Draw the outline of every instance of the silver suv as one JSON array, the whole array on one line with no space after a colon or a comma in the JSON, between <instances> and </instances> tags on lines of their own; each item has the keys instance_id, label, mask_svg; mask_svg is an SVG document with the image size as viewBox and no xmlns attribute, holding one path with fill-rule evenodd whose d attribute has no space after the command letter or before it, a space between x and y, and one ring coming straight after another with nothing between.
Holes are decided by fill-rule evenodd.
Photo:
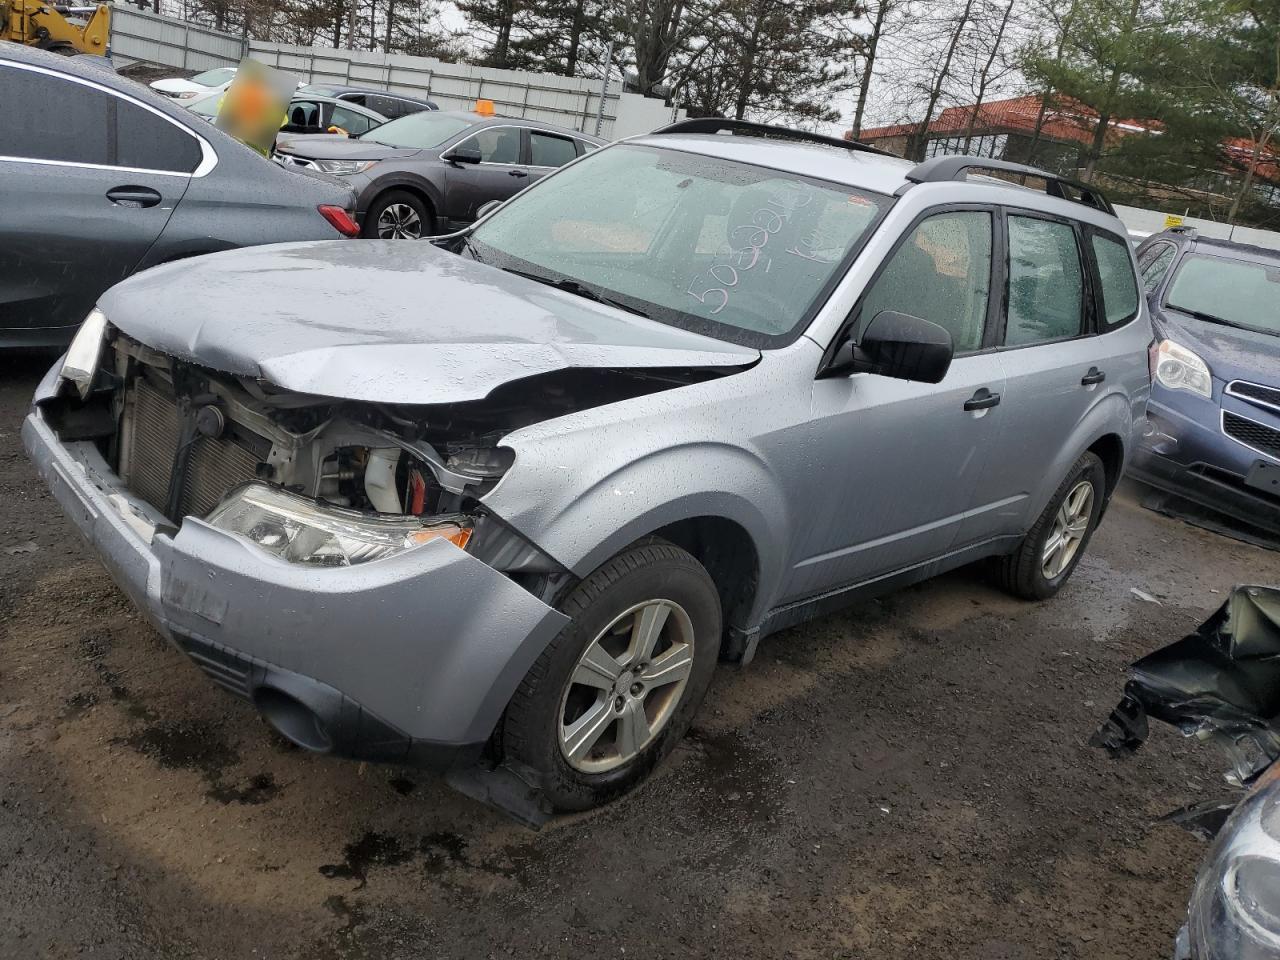
<instances>
[{"instance_id":1,"label":"silver suv","mask_svg":"<svg viewBox=\"0 0 1280 960\"><path fill-rule=\"evenodd\" d=\"M844 141L720 120L686 122L584 155L459 233L433 243L361 242L288 244L217 254L144 272L104 294L62 363L43 380L22 436L53 492L133 600L214 682L251 701L284 736L313 751L437 767L457 786L529 820L602 803L640 781L685 733L719 659L750 661L761 637L846 603L988 557L1018 597L1049 598L1072 575L1135 444L1149 389L1149 324L1123 228L1099 193L1041 172L968 157L942 157L917 166ZM966 174L991 166L1041 184L1040 190Z\"/></svg>"}]
</instances>

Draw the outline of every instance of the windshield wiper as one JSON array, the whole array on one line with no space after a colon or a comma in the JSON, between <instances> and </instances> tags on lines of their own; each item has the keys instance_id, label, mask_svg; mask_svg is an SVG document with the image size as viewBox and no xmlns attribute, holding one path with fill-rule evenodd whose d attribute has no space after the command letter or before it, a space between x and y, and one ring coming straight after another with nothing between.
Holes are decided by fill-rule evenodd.
<instances>
[{"instance_id":1,"label":"windshield wiper","mask_svg":"<svg viewBox=\"0 0 1280 960\"><path fill-rule=\"evenodd\" d=\"M550 286L595 302L606 304L638 316L648 319L649 315L643 311L628 304L601 294L570 277L552 278L529 272L503 267L503 271Z\"/></svg>"},{"instance_id":2,"label":"windshield wiper","mask_svg":"<svg viewBox=\"0 0 1280 960\"><path fill-rule=\"evenodd\" d=\"M1262 332L1256 328L1229 320L1215 315L1170 303L1168 306L1202 321L1255 332Z\"/></svg>"}]
</instances>

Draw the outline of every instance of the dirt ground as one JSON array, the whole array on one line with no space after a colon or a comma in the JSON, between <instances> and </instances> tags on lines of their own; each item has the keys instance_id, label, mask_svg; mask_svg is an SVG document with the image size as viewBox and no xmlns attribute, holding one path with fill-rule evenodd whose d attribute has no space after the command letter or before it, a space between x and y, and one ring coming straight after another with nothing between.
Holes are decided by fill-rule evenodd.
<instances>
[{"instance_id":1,"label":"dirt ground","mask_svg":"<svg viewBox=\"0 0 1280 960\"><path fill-rule=\"evenodd\" d=\"M1159 816L1219 789L1221 762L1214 752L1160 728L1137 758L1117 764L1085 742L1119 696L1127 662L1195 626L1235 582L1280 582L1280 557L1147 512L1123 496L1113 506L1072 584L1049 604L1014 602L968 570L769 638L751 669L721 671L692 734L649 785L606 809L529 832L412 770L364 766L304 754L271 735L249 707L213 687L135 615L44 492L19 446L19 422L45 359L0 359L0 958L409 958L565 957L902 958L1156 958L1168 956L1203 845ZM1163 602L1136 599L1134 586Z\"/></svg>"}]
</instances>

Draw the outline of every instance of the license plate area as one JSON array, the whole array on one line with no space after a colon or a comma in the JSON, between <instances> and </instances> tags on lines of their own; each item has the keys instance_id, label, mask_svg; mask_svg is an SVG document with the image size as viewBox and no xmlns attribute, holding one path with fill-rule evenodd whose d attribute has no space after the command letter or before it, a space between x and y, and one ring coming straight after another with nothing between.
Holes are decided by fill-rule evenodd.
<instances>
[{"instance_id":1,"label":"license plate area","mask_svg":"<svg viewBox=\"0 0 1280 960\"><path fill-rule=\"evenodd\" d=\"M1260 460L1254 463L1245 479L1246 485L1280 499L1280 465L1268 463Z\"/></svg>"}]
</instances>

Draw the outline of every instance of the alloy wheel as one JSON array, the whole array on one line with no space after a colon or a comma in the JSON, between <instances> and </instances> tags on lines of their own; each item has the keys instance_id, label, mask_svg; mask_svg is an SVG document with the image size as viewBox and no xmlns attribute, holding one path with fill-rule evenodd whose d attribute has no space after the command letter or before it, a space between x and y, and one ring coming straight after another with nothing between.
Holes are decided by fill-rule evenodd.
<instances>
[{"instance_id":1,"label":"alloy wheel","mask_svg":"<svg viewBox=\"0 0 1280 960\"><path fill-rule=\"evenodd\" d=\"M1083 480L1074 486L1064 499L1056 515L1042 554L1042 573L1047 580L1052 580L1059 576L1067 569L1078 552L1089 527L1094 497L1094 489L1091 481Z\"/></svg>"},{"instance_id":2,"label":"alloy wheel","mask_svg":"<svg viewBox=\"0 0 1280 960\"><path fill-rule=\"evenodd\" d=\"M411 205L403 203L394 203L387 206L379 215L377 221L377 234L380 239L419 239L422 235L422 224L420 216Z\"/></svg>"},{"instance_id":3,"label":"alloy wheel","mask_svg":"<svg viewBox=\"0 0 1280 960\"><path fill-rule=\"evenodd\" d=\"M618 768L636 757L654 740L671 717L684 694L694 664L694 632L690 616L678 603L656 598L636 605L617 616L582 652L561 698L558 735L561 753L570 766L583 773L598 774Z\"/></svg>"}]
</instances>

